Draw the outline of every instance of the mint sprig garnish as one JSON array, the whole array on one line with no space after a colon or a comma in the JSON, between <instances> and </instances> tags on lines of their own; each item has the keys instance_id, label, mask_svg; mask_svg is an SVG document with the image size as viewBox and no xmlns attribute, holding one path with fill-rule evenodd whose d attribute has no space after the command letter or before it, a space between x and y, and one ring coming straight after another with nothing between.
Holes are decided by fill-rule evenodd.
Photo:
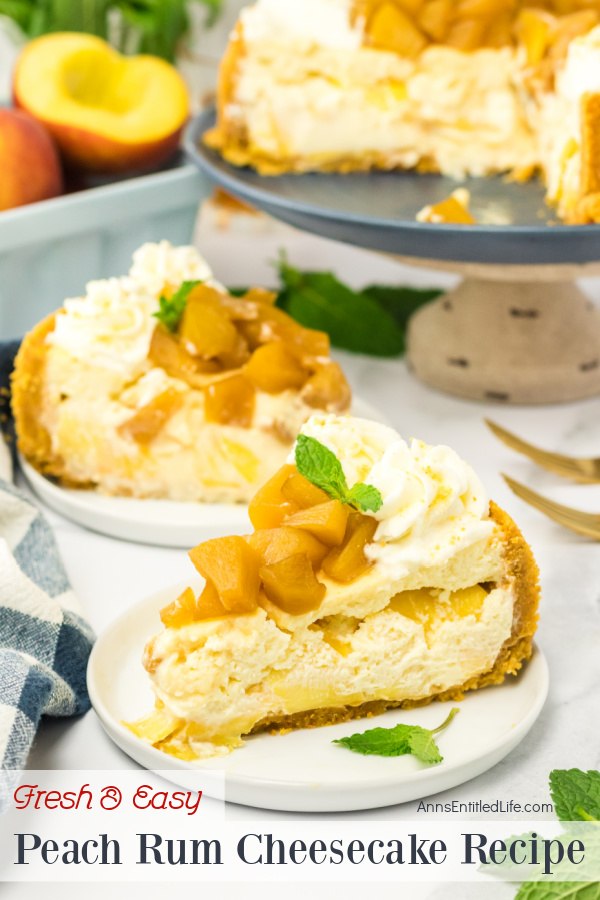
<instances>
[{"instance_id":1,"label":"mint sprig garnish","mask_svg":"<svg viewBox=\"0 0 600 900\"><path fill-rule=\"evenodd\" d=\"M173 295L168 298L161 294L159 300L159 310L153 315L170 331L175 333L185 310L189 295L196 286L203 282L196 280L194 281L185 281Z\"/></svg>"},{"instance_id":2,"label":"mint sprig garnish","mask_svg":"<svg viewBox=\"0 0 600 900\"><path fill-rule=\"evenodd\" d=\"M373 486L357 482L350 490L341 463L334 453L316 439L305 435L300 435L296 441L295 460L297 469L306 479L326 493L329 497L351 506L361 512L377 512L383 504L383 499L379 490Z\"/></svg>"},{"instance_id":3,"label":"mint sprig garnish","mask_svg":"<svg viewBox=\"0 0 600 900\"><path fill-rule=\"evenodd\" d=\"M600 772L596 771L585 772L578 769L555 770L550 773L550 789L557 816L562 821L600 821Z\"/></svg>"},{"instance_id":4,"label":"mint sprig garnish","mask_svg":"<svg viewBox=\"0 0 600 900\"><path fill-rule=\"evenodd\" d=\"M433 730L426 729L420 726L414 726L399 724L391 728L377 728L336 740L332 743L339 744L354 752L366 755L375 755L387 757L396 757L404 755L413 755L422 762L431 765L439 764L443 759L436 742L435 736L447 728L460 710L454 707L444 722Z\"/></svg>"}]
</instances>

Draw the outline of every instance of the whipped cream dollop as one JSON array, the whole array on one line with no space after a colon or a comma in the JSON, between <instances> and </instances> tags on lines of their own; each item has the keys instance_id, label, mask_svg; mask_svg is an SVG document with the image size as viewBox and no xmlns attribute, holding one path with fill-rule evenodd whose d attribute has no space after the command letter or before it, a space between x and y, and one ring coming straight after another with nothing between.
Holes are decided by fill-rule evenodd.
<instances>
[{"instance_id":1,"label":"whipped cream dollop","mask_svg":"<svg viewBox=\"0 0 600 900\"><path fill-rule=\"evenodd\" d=\"M391 568L396 576L413 572L416 568L442 565L462 550L490 539L496 526L489 516L489 501L480 480L470 466L449 447L429 445L419 440L405 441L391 428L369 420L329 415L315 415L302 427L302 433L314 438L330 449L339 459L350 487L360 481L374 486L380 491L383 501L382 507L374 516L379 523L373 542L366 549L367 556L382 566Z\"/></svg>"},{"instance_id":2,"label":"whipped cream dollop","mask_svg":"<svg viewBox=\"0 0 600 900\"><path fill-rule=\"evenodd\" d=\"M70 355L87 363L120 372L127 376L136 376L147 360L152 334L156 326L154 313L159 309L159 296L168 287L176 289L186 280L210 281L213 285L211 269L193 246L173 247L167 240L157 244L146 244L135 252L129 276L92 281L87 284L85 296L66 300L56 320L54 331L47 338L48 343L61 348Z\"/></svg>"},{"instance_id":3,"label":"whipped cream dollop","mask_svg":"<svg viewBox=\"0 0 600 900\"><path fill-rule=\"evenodd\" d=\"M253 5L245 8L241 14L245 42L250 43L265 41L297 41L330 48L350 50L358 49L363 44L363 28L360 23L353 24L351 20L352 6L351 0L305 0L301 3L291 3L280 0L259 0Z\"/></svg>"}]
</instances>

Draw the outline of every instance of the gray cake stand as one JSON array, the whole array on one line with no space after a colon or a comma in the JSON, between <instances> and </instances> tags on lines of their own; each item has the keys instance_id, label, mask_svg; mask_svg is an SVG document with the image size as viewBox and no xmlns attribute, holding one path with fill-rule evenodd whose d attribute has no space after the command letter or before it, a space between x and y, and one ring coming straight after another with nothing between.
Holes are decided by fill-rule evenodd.
<instances>
[{"instance_id":1,"label":"gray cake stand","mask_svg":"<svg viewBox=\"0 0 600 900\"><path fill-rule=\"evenodd\" d=\"M456 289L422 309L412 318L408 338L408 363L417 377L433 387L467 398L515 403L544 403L570 401L600 394L600 312L578 287L575 279L600 273L600 226L567 227L553 220L539 183L515 184L501 178L467 179L463 184L471 193L473 214L481 224L473 226L436 225L416 222L415 215L423 206L441 201L458 185L449 178L411 173L317 174L262 177L252 170L234 168L202 143L202 135L214 122L214 111L206 111L189 123L184 144L188 155L210 179L239 198L297 228L399 258L404 263L461 273L463 281Z\"/></svg>"}]
</instances>

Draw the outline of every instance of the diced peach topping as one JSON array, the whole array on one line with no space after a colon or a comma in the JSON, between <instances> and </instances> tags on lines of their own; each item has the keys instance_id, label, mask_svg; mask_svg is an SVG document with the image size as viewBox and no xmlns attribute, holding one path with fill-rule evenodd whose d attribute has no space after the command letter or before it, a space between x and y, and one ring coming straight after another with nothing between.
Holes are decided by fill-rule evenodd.
<instances>
[{"instance_id":1,"label":"diced peach topping","mask_svg":"<svg viewBox=\"0 0 600 900\"><path fill-rule=\"evenodd\" d=\"M227 616L229 612L225 607L221 601L217 590L212 582L207 581L205 586L197 601L197 606L196 619L203 620Z\"/></svg>"},{"instance_id":2,"label":"diced peach topping","mask_svg":"<svg viewBox=\"0 0 600 900\"><path fill-rule=\"evenodd\" d=\"M259 389L272 394L280 393L288 389L298 389L302 387L308 378L308 374L282 342L276 342L263 345L255 350L245 368L245 373L248 379Z\"/></svg>"},{"instance_id":3,"label":"diced peach topping","mask_svg":"<svg viewBox=\"0 0 600 900\"><path fill-rule=\"evenodd\" d=\"M198 376L205 373L210 374L220 371L217 363L213 361L204 361L196 358L187 352L183 345L179 343L178 338L160 324L155 329L152 336L149 352L149 360L156 366L163 369L172 377L177 378L193 386L198 386Z\"/></svg>"},{"instance_id":4,"label":"diced peach topping","mask_svg":"<svg viewBox=\"0 0 600 900\"><path fill-rule=\"evenodd\" d=\"M236 425L243 428L247 428L251 426L253 420L255 407L255 388L243 374L235 374L209 384L204 388L205 408L205 417L208 422L214 422L225 425Z\"/></svg>"},{"instance_id":5,"label":"diced peach topping","mask_svg":"<svg viewBox=\"0 0 600 900\"><path fill-rule=\"evenodd\" d=\"M298 507L293 501L288 501L281 490L296 470L293 465L283 465L274 476L261 487L250 502L248 509L250 519L255 529L275 528L280 525L285 517L297 511Z\"/></svg>"},{"instance_id":6,"label":"diced peach topping","mask_svg":"<svg viewBox=\"0 0 600 900\"><path fill-rule=\"evenodd\" d=\"M284 525L278 528L260 529L248 537L248 543L259 555L265 565L269 565L296 554L303 553L308 557L313 565L319 567L329 548L308 532L297 528L288 527Z\"/></svg>"},{"instance_id":7,"label":"diced peach topping","mask_svg":"<svg viewBox=\"0 0 600 900\"><path fill-rule=\"evenodd\" d=\"M184 346L190 353L208 359L213 359L233 350L238 338L238 332L219 302L219 292L205 285L199 285L190 292L179 328L179 336Z\"/></svg>"},{"instance_id":8,"label":"diced peach topping","mask_svg":"<svg viewBox=\"0 0 600 900\"><path fill-rule=\"evenodd\" d=\"M179 597L160 611L160 618L166 628L179 628L190 624L196 620L197 616L197 607L196 598L193 590L188 586Z\"/></svg>"},{"instance_id":9,"label":"diced peach topping","mask_svg":"<svg viewBox=\"0 0 600 900\"><path fill-rule=\"evenodd\" d=\"M228 612L237 613L249 613L256 609L260 583L258 573L260 562L259 556L244 538L237 536L231 536L209 540L192 549L189 554L193 564L203 577L215 587L220 601Z\"/></svg>"},{"instance_id":10,"label":"diced peach topping","mask_svg":"<svg viewBox=\"0 0 600 900\"><path fill-rule=\"evenodd\" d=\"M289 517L286 522L286 526L299 528L307 531L328 546L339 546L344 539L349 513L349 507L336 500L330 500L326 502L298 512Z\"/></svg>"},{"instance_id":11,"label":"diced peach topping","mask_svg":"<svg viewBox=\"0 0 600 900\"><path fill-rule=\"evenodd\" d=\"M141 444L150 443L159 433L170 418L181 408L183 401L181 392L172 388L168 388L136 411L133 416L120 425L118 430L121 435L131 438Z\"/></svg>"},{"instance_id":12,"label":"diced peach topping","mask_svg":"<svg viewBox=\"0 0 600 900\"><path fill-rule=\"evenodd\" d=\"M351 397L351 391L342 369L337 363L329 362L318 366L315 372L307 380L302 390L301 396L306 404L314 408L324 409L331 412L342 412L350 407Z\"/></svg>"},{"instance_id":13,"label":"diced peach topping","mask_svg":"<svg viewBox=\"0 0 600 900\"><path fill-rule=\"evenodd\" d=\"M364 549L373 539L378 523L374 518L355 512L350 512L343 546L332 549L323 561L322 567L325 574L334 580L345 583L353 581L369 569L371 564L365 556Z\"/></svg>"},{"instance_id":14,"label":"diced peach topping","mask_svg":"<svg viewBox=\"0 0 600 900\"><path fill-rule=\"evenodd\" d=\"M319 582L315 575L311 561L305 553L297 553L260 568L260 575L267 597L280 608L286 612L295 615L301 614L315 609L321 604L326 592L325 585Z\"/></svg>"},{"instance_id":15,"label":"diced peach topping","mask_svg":"<svg viewBox=\"0 0 600 900\"><path fill-rule=\"evenodd\" d=\"M282 486L281 492L286 501L297 506L302 509L305 509L325 502L329 499L328 495L298 472L295 466L290 466L291 473Z\"/></svg>"}]
</instances>

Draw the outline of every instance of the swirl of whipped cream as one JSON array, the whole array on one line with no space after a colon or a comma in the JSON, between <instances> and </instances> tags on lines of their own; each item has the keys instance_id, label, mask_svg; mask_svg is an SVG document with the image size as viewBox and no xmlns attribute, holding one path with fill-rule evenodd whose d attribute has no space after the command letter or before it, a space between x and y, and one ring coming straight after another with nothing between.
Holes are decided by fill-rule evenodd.
<instances>
[{"instance_id":1,"label":"swirl of whipped cream","mask_svg":"<svg viewBox=\"0 0 600 900\"><path fill-rule=\"evenodd\" d=\"M380 491L383 501L382 507L374 516L379 522L373 543L366 548L368 558L393 570L395 576L410 572L421 566L442 565L459 552L491 537L495 526L489 515L489 502L482 484L470 466L448 447L428 445L415 439L408 444L392 429L379 423L355 418L318 415L310 418L301 432L315 438L334 452L340 461L349 486L361 481L374 486Z\"/></svg>"},{"instance_id":2,"label":"swirl of whipped cream","mask_svg":"<svg viewBox=\"0 0 600 900\"><path fill-rule=\"evenodd\" d=\"M212 278L212 273L207 263L193 246L185 246L173 247L167 240L159 243L146 243L133 254L133 263L128 276L143 290L152 295L159 296L166 287L176 289L185 281L207 281L216 286Z\"/></svg>"},{"instance_id":3,"label":"swirl of whipped cream","mask_svg":"<svg viewBox=\"0 0 600 900\"><path fill-rule=\"evenodd\" d=\"M129 278L113 278L87 283L85 297L66 300L62 311L56 318L55 329L47 338L49 343L62 349L70 355L91 364L129 373L139 368L147 358L152 334L156 324L153 314L158 307L157 298L135 290L135 285Z\"/></svg>"}]
</instances>

